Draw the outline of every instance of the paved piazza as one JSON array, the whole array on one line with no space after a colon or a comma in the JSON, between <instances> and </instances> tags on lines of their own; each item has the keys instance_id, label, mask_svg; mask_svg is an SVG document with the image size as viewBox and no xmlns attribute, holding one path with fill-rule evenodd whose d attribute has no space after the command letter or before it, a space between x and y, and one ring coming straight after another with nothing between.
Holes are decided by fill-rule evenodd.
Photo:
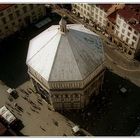
<instances>
[{"instance_id":1,"label":"paved piazza","mask_svg":"<svg viewBox=\"0 0 140 140\"><path fill-rule=\"evenodd\" d=\"M38 99L41 99L38 94L34 94L33 92L29 93L30 91L29 92L26 90L32 87L30 81L28 81L18 87L17 90L19 94L19 97L11 102L8 99L8 93L5 91L9 88L7 86L3 85L2 81L0 85L1 94L0 103L0 107L1 107L6 104L6 106L15 116L21 120L22 120L24 127L25 128L21 129L21 133L23 133L23 135L38 136L60 136L67 135L71 136L73 135L71 129L74 124L66 119L65 117L58 113L50 110L48 104L43 100L39 100L40 102L39 104ZM23 112L17 112L14 108L14 103L16 103L21 107L23 108ZM25 99L23 98L26 97L34 103L40 109L37 109L30 103ZM24 93L25 90L29 95L29 96ZM24 91L21 90L24 89ZM8 105L10 104L11 106Z\"/></svg>"},{"instance_id":2,"label":"paved piazza","mask_svg":"<svg viewBox=\"0 0 140 140\"><path fill-rule=\"evenodd\" d=\"M105 72L105 77L103 86L103 90L91 105L89 105L85 111L81 113L71 112L63 113L64 115L50 110L48 104L43 100L38 102L38 98L41 99L38 94L31 92L28 97L27 88L33 88L30 81L27 73L26 58L29 42L29 40L50 26L57 23L60 19L60 16L55 22L40 29L36 29L33 27L29 27L20 35L18 34L4 41L0 48L0 66L1 64L0 73L0 108L7 103L13 107L6 105L13 113L16 117L22 120L24 127L21 131L24 135L35 136L61 136L66 135L71 136L73 135L71 129L75 124L77 124L95 136L128 136L132 134L140 122L140 91L140 79L139 66L133 67L124 61L121 61L122 59L120 55L116 54L116 50L115 52L107 48L105 50L106 58L106 65L110 70ZM16 88L19 94L18 98L11 103L8 99L8 93L5 91L9 88L7 86ZM23 108L23 113L18 113L14 108L14 103L16 103ZM122 94L120 90L123 87L127 89L126 94ZM35 109L31 103L31 102L35 103L39 109ZM123 64L119 62L124 62ZM4 84L1 82L3 80ZM30 103L27 101L29 99ZM23 93L26 91L27 93ZM135 83L136 85L132 84Z\"/></svg>"}]
</instances>

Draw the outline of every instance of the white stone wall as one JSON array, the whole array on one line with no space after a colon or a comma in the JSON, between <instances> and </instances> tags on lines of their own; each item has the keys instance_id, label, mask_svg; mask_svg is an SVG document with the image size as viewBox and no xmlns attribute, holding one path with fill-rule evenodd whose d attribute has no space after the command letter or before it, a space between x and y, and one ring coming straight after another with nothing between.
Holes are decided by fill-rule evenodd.
<instances>
[{"instance_id":1,"label":"white stone wall","mask_svg":"<svg viewBox=\"0 0 140 140\"><path fill-rule=\"evenodd\" d=\"M132 48L136 49L136 48L138 44L138 42L140 35L135 29L131 27L130 26L123 18L118 15L117 16L116 21L116 25L117 25L114 32L117 36ZM137 40L134 40L134 36L136 39ZM128 29L130 28L133 30ZM137 34L135 33L137 32Z\"/></svg>"},{"instance_id":2,"label":"white stone wall","mask_svg":"<svg viewBox=\"0 0 140 140\"><path fill-rule=\"evenodd\" d=\"M77 84L78 83L74 82L70 84L75 86L75 88L71 87L68 88L70 89L62 89L63 85L60 89L59 85L58 88L52 89L48 89L48 85L46 85L44 79L39 76L32 68L29 68L28 72L30 76L37 84L34 85L37 86L38 91L39 89L41 90L39 91L42 92L42 88L45 90L47 91L49 95L49 99L48 99L52 104L53 108L57 110L66 109L80 109L84 107L89 103L90 99L90 98L93 94L97 95L99 92L99 88L101 88L103 82L104 72L105 71L100 71L100 73L96 73L96 77L95 75L91 80L89 84L84 87L80 89L77 89ZM40 85L42 87L41 89L40 89ZM40 84L39 85L39 86L36 85ZM59 84L60 85L61 81ZM45 93L40 93L43 94Z\"/></svg>"},{"instance_id":3,"label":"white stone wall","mask_svg":"<svg viewBox=\"0 0 140 140\"><path fill-rule=\"evenodd\" d=\"M89 4L74 4L72 6L74 11L75 9L76 13L79 13L81 17L85 17L85 18L93 21L97 23L98 24L100 25L98 26L105 27L107 23L107 19L106 16L107 16L106 12L95 5L91 4L93 5ZM76 7L74 6L76 5Z\"/></svg>"},{"instance_id":4,"label":"white stone wall","mask_svg":"<svg viewBox=\"0 0 140 140\"><path fill-rule=\"evenodd\" d=\"M25 23L25 18L29 16L30 20L31 23L37 21L40 17L45 16L46 12L45 10L45 6L43 5L37 5L33 4L32 6L28 4L16 4L0 12L0 37L1 39L15 32L21 28L23 26L27 26L26 21ZM6 23L3 22L3 19L7 20L6 21ZM25 11L23 10L24 8L25 10Z\"/></svg>"},{"instance_id":5,"label":"white stone wall","mask_svg":"<svg viewBox=\"0 0 140 140\"><path fill-rule=\"evenodd\" d=\"M82 4L82 3L81 4L73 4L73 9L75 9L76 13L79 13L81 17L85 17L86 19L89 19L89 14L90 14L91 6L89 4ZM76 7L74 8L74 7Z\"/></svg>"},{"instance_id":6,"label":"white stone wall","mask_svg":"<svg viewBox=\"0 0 140 140\"><path fill-rule=\"evenodd\" d=\"M96 6L94 6L93 12L94 10L93 15L93 21L97 21L95 22L98 24L100 25L98 26L105 27L107 23L107 13L103 10Z\"/></svg>"}]
</instances>

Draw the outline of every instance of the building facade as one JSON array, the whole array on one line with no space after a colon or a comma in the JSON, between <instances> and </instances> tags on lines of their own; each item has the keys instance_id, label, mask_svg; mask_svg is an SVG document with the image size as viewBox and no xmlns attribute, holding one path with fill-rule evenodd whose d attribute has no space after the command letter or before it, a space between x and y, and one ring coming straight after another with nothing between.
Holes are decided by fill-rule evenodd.
<instances>
[{"instance_id":1,"label":"building facade","mask_svg":"<svg viewBox=\"0 0 140 140\"><path fill-rule=\"evenodd\" d=\"M140 6L138 5L126 5L123 10L118 11L116 18L116 27L113 33L127 45L123 45L123 44L119 42L123 52L128 56L128 57L133 58L139 54L140 50L140 21L139 16L140 18L140 12L138 12L140 8Z\"/></svg>"},{"instance_id":2,"label":"building facade","mask_svg":"<svg viewBox=\"0 0 140 140\"><path fill-rule=\"evenodd\" d=\"M103 81L104 77L104 54L103 49L102 42L99 36L85 28L83 25L76 24L72 24L66 25L66 22L63 18L60 22L60 26L58 25L52 26L34 38L30 41L28 54L26 63L28 67L28 72L31 79L35 88L47 102L51 105L53 109L57 110L70 109L81 109L88 105L91 100L98 94L102 88Z\"/></svg>"},{"instance_id":3,"label":"building facade","mask_svg":"<svg viewBox=\"0 0 140 140\"><path fill-rule=\"evenodd\" d=\"M46 15L46 10L44 5L38 4L0 4L0 39L2 39L15 32L19 30L23 27L25 27L30 24L37 21L37 20Z\"/></svg>"},{"instance_id":4,"label":"building facade","mask_svg":"<svg viewBox=\"0 0 140 140\"><path fill-rule=\"evenodd\" d=\"M139 8L140 10L140 5L136 5L130 4L132 5L118 4L97 4L93 5L87 4L75 4L71 7L73 7L73 11L80 16L82 15L83 18L83 16L87 19L89 19L89 18L98 26L105 30L110 36L111 37L111 41L115 43L118 47L119 49L127 58L132 59L139 55L140 51L140 21L139 19L140 15ZM84 15L83 14L84 12L89 14ZM91 8L90 9L86 6L83 5L89 5L87 6ZM88 12L88 8L90 12L91 13Z\"/></svg>"},{"instance_id":5,"label":"building facade","mask_svg":"<svg viewBox=\"0 0 140 140\"><path fill-rule=\"evenodd\" d=\"M106 5L105 9L100 6L102 5L90 4L73 4L72 7L73 12L79 16L83 18L85 19L83 20L94 22L100 26L101 27L106 27L107 23L107 9L108 9L112 6L110 5Z\"/></svg>"}]
</instances>

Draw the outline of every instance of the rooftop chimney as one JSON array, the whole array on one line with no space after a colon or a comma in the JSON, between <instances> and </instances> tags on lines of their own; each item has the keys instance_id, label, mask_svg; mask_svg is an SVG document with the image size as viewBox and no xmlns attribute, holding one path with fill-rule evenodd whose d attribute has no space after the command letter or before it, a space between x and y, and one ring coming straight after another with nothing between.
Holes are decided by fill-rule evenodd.
<instances>
[{"instance_id":1,"label":"rooftop chimney","mask_svg":"<svg viewBox=\"0 0 140 140\"><path fill-rule=\"evenodd\" d=\"M67 23L65 19L62 17L60 21L59 20L60 30L61 32L66 33L67 29L66 27Z\"/></svg>"}]
</instances>

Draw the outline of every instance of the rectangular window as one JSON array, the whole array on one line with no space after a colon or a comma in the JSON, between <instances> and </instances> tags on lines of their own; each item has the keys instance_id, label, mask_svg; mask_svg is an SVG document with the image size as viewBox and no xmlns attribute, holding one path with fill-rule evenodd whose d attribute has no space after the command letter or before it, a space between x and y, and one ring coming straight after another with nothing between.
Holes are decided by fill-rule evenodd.
<instances>
[{"instance_id":1,"label":"rectangular window","mask_svg":"<svg viewBox=\"0 0 140 140\"><path fill-rule=\"evenodd\" d=\"M112 30L114 30L114 26L112 26Z\"/></svg>"},{"instance_id":2,"label":"rectangular window","mask_svg":"<svg viewBox=\"0 0 140 140\"><path fill-rule=\"evenodd\" d=\"M131 31L132 31L132 28L131 27L127 28Z\"/></svg>"},{"instance_id":3,"label":"rectangular window","mask_svg":"<svg viewBox=\"0 0 140 140\"><path fill-rule=\"evenodd\" d=\"M86 11L84 9L84 14L86 14Z\"/></svg>"},{"instance_id":4,"label":"rectangular window","mask_svg":"<svg viewBox=\"0 0 140 140\"><path fill-rule=\"evenodd\" d=\"M126 42L128 43L129 39L130 38L126 38Z\"/></svg>"},{"instance_id":5,"label":"rectangular window","mask_svg":"<svg viewBox=\"0 0 140 140\"><path fill-rule=\"evenodd\" d=\"M102 21L102 18L100 16L100 21Z\"/></svg>"},{"instance_id":6,"label":"rectangular window","mask_svg":"<svg viewBox=\"0 0 140 140\"><path fill-rule=\"evenodd\" d=\"M3 12L1 12L0 15L0 17L3 16Z\"/></svg>"},{"instance_id":7,"label":"rectangular window","mask_svg":"<svg viewBox=\"0 0 140 140\"><path fill-rule=\"evenodd\" d=\"M138 32L136 31L134 31L134 34L138 35Z\"/></svg>"},{"instance_id":8,"label":"rectangular window","mask_svg":"<svg viewBox=\"0 0 140 140\"><path fill-rule=\"evenodd\" d=\"M15 22L13 22L12 25L15 25Z\"/></svg>"},{"instance_id":9,"label":"rectangular window","mask_svg":"<svg viewBox=\"0 0 140 140\"><path fill-rule=\"evenodd\" d=\"M20 22L21 22L21 19L17 20Z\"/></svg>"},{"instance_id":10,"label":"rectangular window","mask_svg":"<svg viewBox=\"0 0 140 140\"><path fill-rule=\"evenodd\" d=\"M18 9L16 12L17 17L20 16L20 11Z\"/></svg>"},{"instance_id":11,"label":"rectangular window","mask_svg":"<svg viewBox=\"0 0 140 140\"><path fill-rule=\"evenodd\" d=\"M110 25L108 22L107 24L108 28Z\"/></svg>"},{"instance_id":12,"label":"rectangular window","mask_svg":"<svg viewBox=\"0 0 140 140\"><path fill-rule=\"evenodd\" d=\"M28 12L27 11L27 7L25 6L22 8L24 13Z\"/></svg>"},{"instance_id":13,"label":"rectangular window","mask_svg":"<svg viewBox=\"0 0 140 140\"><path fill-rule=\"evenodd\" d=\"M133 35L133 40L137 41L136 40L138 39L134 36Z\"/></svg>"},{"instance_id":14,"label":"rectangular window","mask_svg":"<svg viewBox=\"0 0 140 140\"><path fill-rule=\"evenodd\" d=\"M87 8L88 12L89 10L89 5Z\"/></svg>"},{"instance_id":15,"label":"rectangular window","mask_svg":"<svg viewBox=\"0 0 140 140\"><path fill-rule=\"evenodd\" d=\"M10 14L9 17L10 20L13 20L13 14Z\"/></svg>"},{"instance_id":16,"label":"rectangular window","mask_svg":"<svg viewBox=\"0 0 140 140\"><path fill-rule=\"evenodd\" d=\"M31 11L33 8L33 4L31 4L30 7ZM76 6L76 5L75 4L75 6Z\"/></svg>"},{"instance_id":17,"label":"rectangular window","mask_svg":"<svg viewBox=\"0 0 140 140\"><path fill-rule=\"evenodd\" d=\"M4 16L2 19L3 24L6 24L6 18Z\"/></svg>"},{"instance_id":18,"label":"rectangular window","mask_svg":"<svg viewBox=\"0 0 140 140\"><path fill-rule=\"evenodd\" d=\"M84 3L84 8L86 8L86 5Z\"/></svg>"},{"instance_id":19,"label":"rectangular window","mask_svg":"<svg viewBox=\"0 0 140 140\"><path fill-rule=\"evenodd\" d=\"M14 9L18 8L16 4L14 7L16 8Z\"/></svg>"},{"instance_id":20,"label":"rectangular window","mask_svg":"<svg viewBox=\"0 0 140 140\"><path fill-rule=\"evenodd\" d=\"M8 26L6 26L5 29L8 29Z\"/></svg>"},{"instance_id":21,"label":"rectangular window","mask_svg":"<svg viewBox=\"0 0 140 140\"><path fill-rule=\"evenodd\" d=\"M132 46L134 47L134 42L132 42Z\"/></svg>"},{"instance_id":22,"label":"rectangular window","mask_svg":"<svg viewBox=\"0 0 140 140\"><path fill-rule=\"evenodd\" d=\"M130 36L130 32L128 32L128 36Z\"/></svg>"},{"instance_id":23,"label":"rectangular window","mask_svg":"<svg viewBox=\"0 0 140 140\"><path fill-rule=\"evenodd\" d=\"M119 29L119 27L116 23L116 28Z\"/></svg>"}]
</instances>

